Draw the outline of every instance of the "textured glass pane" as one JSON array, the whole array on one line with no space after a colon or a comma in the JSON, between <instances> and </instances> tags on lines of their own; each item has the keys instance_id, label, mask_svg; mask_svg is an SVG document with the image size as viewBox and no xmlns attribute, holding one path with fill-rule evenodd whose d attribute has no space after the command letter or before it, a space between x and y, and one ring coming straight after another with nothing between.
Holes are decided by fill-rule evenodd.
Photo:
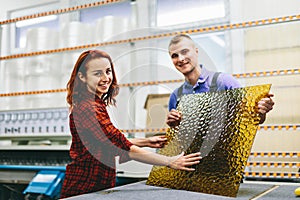
<instances>
[{"instance_id":1,"label":"textured glass pane","mask_svg":"<svg viewBox=\"0 0 300 200\"><path fill-rule=\"evenodd\" d=\"M167 131L168 143L164 148L159 150L159 154L174 156L179 154L184 151L185 153L200 152L203 158L198 165L193 166L196 170L193 172L174 170L167 167L155 166L153 167L146 184L165 187L206 193L227 196L236 197L242 177L243 172L252 146L259 122L256 103L269 92L271 85L261 85L249 87L241 88L219 92L204 93L187 95L183 96L178 106L178 110L182 112L183 118L180 125Z\"/></svg>"}]
</instances>

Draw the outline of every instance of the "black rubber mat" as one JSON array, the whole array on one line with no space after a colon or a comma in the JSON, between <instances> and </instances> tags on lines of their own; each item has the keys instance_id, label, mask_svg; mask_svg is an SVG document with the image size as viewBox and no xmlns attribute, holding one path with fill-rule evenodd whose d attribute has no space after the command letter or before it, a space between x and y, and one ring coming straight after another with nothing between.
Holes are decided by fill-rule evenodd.
<instances>
[{"instance_id":1,"label":"black rubber mat","mask_svg":"<svg viewBox=\"0 0 300 200\"><path fill-rule=\"evenodd\" d=\"M74 200L83 200L87 199L100 200L120 200L124 199L135 200L155 200L159 199L168 200L224 200L230 199L243 200L255 199L260 200L276 200L295 199L294 190L298 187L293 185L282 185L280 186L269 184L241 183L238 194L236 198L221 196L205 194L203 193L191 192L183 190L177 190L165 188L146 185L144 180L143 182L139 182L118 187L106 190L88 194L78 196L69 198L67 199Z\"/></svg>"}]
</instances>

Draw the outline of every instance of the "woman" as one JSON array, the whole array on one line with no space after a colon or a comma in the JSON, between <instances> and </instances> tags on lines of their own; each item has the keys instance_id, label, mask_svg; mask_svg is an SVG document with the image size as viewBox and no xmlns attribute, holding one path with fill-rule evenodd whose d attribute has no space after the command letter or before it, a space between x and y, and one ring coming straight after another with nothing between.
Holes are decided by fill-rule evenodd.
<instances>
[{"instance_id":1,"label":"woman","mask_svg":"<svg viewBox=\"0 0 300 200\"><path fill-rule=\"evenodd\" d=\"M167 139L163 137L153 137L149 139L137 139L129 140L116 128L112 124L106 109L107 105L115 105L115 98L118 93L118 87L114 68L111 57L105 52L98 50L90 50L82 53L79 57L75 65L69 81L67 85L67 101L70 106L70 129L72 136L72 144L70 150L70 155L73 161L67 165L66 172L66 176L62 187L61 198L92 192L114 187L116 182L115 157L120 155L120 162L125 162L131 159L150 164L164 166L168 166L174 169L192 171L195 170L189 167L198 163L201 158L199 153L190 154L184 156L183 154L173 157L169 157L150 152L140 147L144 146L157 147L161 147Z\"/></svg>"}]
</instances>

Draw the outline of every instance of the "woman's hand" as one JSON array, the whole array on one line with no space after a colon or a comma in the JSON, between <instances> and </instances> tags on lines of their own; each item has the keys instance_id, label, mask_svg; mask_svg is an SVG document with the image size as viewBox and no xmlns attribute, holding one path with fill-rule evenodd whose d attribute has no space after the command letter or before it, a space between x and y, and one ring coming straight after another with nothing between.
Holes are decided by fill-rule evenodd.
<instances>
[{"instance_id":1,"label":"woman's hand","mask_svg":"<svg viewBox=\"0 0 300 200\"><path fill-rule=\"evenodd\" d=\"M170 156L170 160L168 165L167 166L173 169L183 170L188 171L192 171L196 170L194 168L190 168L190 166L200 163L200 160L203 158L200 156L200 152L196 153L188 154L189 155L184 155L184 152L177 156L171 157Z\"/></svg>"},{"instance_id":2,"label":"woman's hand","mask_svg":"<svg viewBox=\"0 0 300 200\"><path fill-rule=\"evenodd\" d=\"M196 169L191 168L191 166L199 163L202 158L200 155L200 152L186 155L185 156L183 152L179 155L171 157L155 153L139 147L133 144L130 148L129 153L129 157L134 160L149 164L161 166L167 166L174 169L189 171L193 171Z\"/></svg>"},{"instance_id":3,"label":"woman's hand","mask_svg":"<svg viewBox=\"0 0 300 200\"><path fill-rule=\"evenodd\" d=\"M166 123L171 127L177 126L179 125L182 118L182 117L181 113L174 109L173 109L168 113L167 118L167 119Z\"/></svg>"},{"instance_id":4,"label":"woman's hand","mask_svg":"<svg viewBox=\"0 0 300 200\"><path fill-rule=\"evenodd\" d=\"M144 147L157 148L161 148L166 144L167 140L168 139L164 136L151 136L153 137L143 138L129 138L128 140L133 144L140 147Z\"/></svg>"},{"instance_id":5,"label":"woman's hand","mask_svg":"<svg viewBox=\"0 0 300 200\"><path fill-rule=\"evenodd\" d=\"M148 143L147 147L156 148L160 148L164 147L165 143L166 145L167 140L166 136L162 135L164 136L154 136L147 138L149 142Z\"/></svg>"}]
</instances>

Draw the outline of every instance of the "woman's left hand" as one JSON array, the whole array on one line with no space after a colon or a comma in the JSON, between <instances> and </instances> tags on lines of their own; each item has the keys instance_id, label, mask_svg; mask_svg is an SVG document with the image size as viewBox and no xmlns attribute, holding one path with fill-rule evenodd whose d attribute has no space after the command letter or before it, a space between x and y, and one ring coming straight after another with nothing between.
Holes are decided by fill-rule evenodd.
<instances>
[{"instance_id":1,"label":"woman's left hand","mask_svg":"<svg viewBox=\"0 0 300 200\"><path fill-rule=\"evenodd\" d=\"M148 143L147 147L156 148L160 148L164 147L165 143L166 145L167 140L166 136L162 135L164 136L153 136L146 139L148 139Z\"/></svg>"}]
</instances>

